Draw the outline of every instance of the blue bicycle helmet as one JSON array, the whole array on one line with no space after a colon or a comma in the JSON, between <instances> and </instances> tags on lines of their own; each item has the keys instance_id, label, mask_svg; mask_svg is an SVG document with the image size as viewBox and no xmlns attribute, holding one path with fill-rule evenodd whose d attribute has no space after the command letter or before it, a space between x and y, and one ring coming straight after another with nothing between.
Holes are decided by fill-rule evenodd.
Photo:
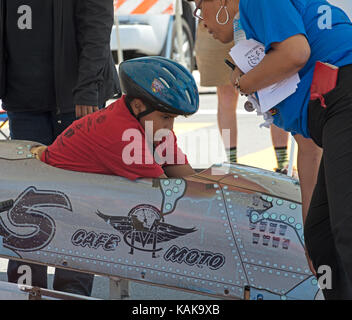
<instances>
[{"instance_id":1,"label":"blue bicycle helmet","mask_svg":"<svg viewBox=\"0 0 352 320\"><path fill-rule=\"evenodd\" d=\"M139 98L146 104L148 110L137 116L139 118L148 114L156 110L158 111L181 115L190 115L196 113L199 107L199 97L197 85L191 73L179 63L162 57L144 57L129 60L120 64L119 69L120 82L123 93L130 97Z\"/></svg>"}]
</instances>

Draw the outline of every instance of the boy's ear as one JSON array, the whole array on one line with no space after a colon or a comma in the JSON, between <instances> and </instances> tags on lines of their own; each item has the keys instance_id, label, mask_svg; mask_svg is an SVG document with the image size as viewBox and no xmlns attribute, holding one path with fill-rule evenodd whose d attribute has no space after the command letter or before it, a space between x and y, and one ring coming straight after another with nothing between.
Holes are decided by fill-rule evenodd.
<instances>
[{"instance_id":1,"label":"boy's ear","mask_svg":"<svg viewBox=\"0 0 352 320\"><path fill-rule=\"evenodd\" d=\"M132 100L131 105L132 108L135 114L137 115L146 110L146 108L144 104L141 99L137 99L139 98Z\"/></svg>"}]
</instances>

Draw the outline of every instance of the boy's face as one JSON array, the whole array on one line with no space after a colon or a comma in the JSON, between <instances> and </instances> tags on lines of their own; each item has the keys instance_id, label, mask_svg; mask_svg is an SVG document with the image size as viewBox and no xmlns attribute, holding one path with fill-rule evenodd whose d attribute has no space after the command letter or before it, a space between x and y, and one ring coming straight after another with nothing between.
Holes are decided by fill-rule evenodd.
<instances>
[{"instance_id":1,"label":"boy's face","mask_svg":"<svg viewBox=\"0 0 352 320\"><path fill-rule=\"evenodd\" d=\"M168 113L166 113L158 111L155 111L145 116L140 119L140 122L143 128L146 130L147 122L154 124L153 125L153 137L154 137L157 131L163 129L173 130L174 122L175 118L179 115ZM139 99L134 99L131 104L131 106L136 116L147 109L143 102Z\"/></svg>"},{"instance_id":2,"label":"boy's face","mask_svg":"<svg viewBox=\"0 0 352 320\"><path fill-rule=\"evenodd\" d=\"M153 124L153 135L154 137L157 131L162 129L173 130L174 123L174 119L178 116L174 114L159 112L160 111L155 111L145 116L140 119L140 122L144 129L146 129L146 123L148 122L152 122Z\"/></svg>"}]
</instances>

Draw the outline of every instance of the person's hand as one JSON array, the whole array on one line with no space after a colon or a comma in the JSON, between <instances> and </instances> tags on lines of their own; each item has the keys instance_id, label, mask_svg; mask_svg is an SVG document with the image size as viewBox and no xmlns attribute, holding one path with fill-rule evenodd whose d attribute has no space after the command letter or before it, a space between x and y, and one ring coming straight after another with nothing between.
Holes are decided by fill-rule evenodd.
<instances>
[{"instance_id":1,"label":"person's hand","mask_svg":"<svg viewBox=\"0 0 352 320\"><path fill-rule=\"evenodd\" d=\"M234 87L235 87L236 79L237 81L238 77L242 76L244 74L237 66L233 71L231 75L231 82Z\"/></svg>"},{"instance_id":2,"label":"person's hand","mask_svg":"<svg viewBox=\"0 0 352 320\"><path fill-rule=\"evenodd\" d=\"M305 253L308 264L310 270L313 274L316 278L317 276L317 274L313 266L313 264L310 258L306 249L305 248Z\"/></svg>"},{"instance_id":3,"label":"person's hand","mask_svg":"<svg viewBox=\"0 0 352 320\"><path fill-rule=\"evenodd\" d=\"M99 110L100 109L96 106L77 105L76 105L75 112L76 110L76 117L79 118L83 117L94 112Z\"/></svg>"}]
</instances>

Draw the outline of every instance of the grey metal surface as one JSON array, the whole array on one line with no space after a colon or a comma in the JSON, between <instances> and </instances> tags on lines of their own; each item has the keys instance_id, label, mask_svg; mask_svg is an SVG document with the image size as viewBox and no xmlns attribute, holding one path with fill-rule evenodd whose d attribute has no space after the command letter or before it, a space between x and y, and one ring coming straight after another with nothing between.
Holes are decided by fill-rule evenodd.
<instances>
[{"instance_id":1,"label":"grey metal surface","mask_svg":"<svg viewBox=\"0 0 352 320\"><path fill-rule=\"evenodd\" d=\"M0 200L15 199L14 207L0 215L0 234L2 239L1 256L19 259L106 275L224 298L243 299L245 286L250 286L252 300L261 295L274 299L314 299L318 290L316 281L308 269L304 254L300 197L297 182L284 176L245 166L223 164L186 179L142 180L135 182L119 177L72 172L51 167L28 156L32 143L19 141L0 142Z\"/></svg>"},{"instance_id":2,"label":"grey metal surface","mask_svg":"<svg viewBox=\"0 0 352 320\"><path fill-rule=\"evenodd\" d=\"M0 300L29 300L29 293L22 290L20 288L17 284L0 281Z\"/></svg>"},{"instance_id":3,"label":"grey metal surface","mask_svg":"<svg viewBox=\"0 0 352 320\"><path fill-rule=\"evenodd\" d=\"M35 287L0 281L0 300L98 300L95 298L88 297L67 293Z\"/></svg>"}]
</instances>

